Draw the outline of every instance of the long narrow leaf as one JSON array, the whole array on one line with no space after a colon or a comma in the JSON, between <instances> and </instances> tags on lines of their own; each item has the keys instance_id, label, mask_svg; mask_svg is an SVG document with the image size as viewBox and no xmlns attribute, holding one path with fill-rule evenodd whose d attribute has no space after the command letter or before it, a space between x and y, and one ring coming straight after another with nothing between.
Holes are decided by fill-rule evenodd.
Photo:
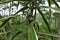
<instances>
[{"instance_id":1,"label":"long narrow leaf","mask_svg":"<svg viewBox=\"0 0 60 40\"><path fill-rule=\"evenodd\" d=\"M13 1L14 0L10 0L8 1L0 2L0 4L3 4L8 3Z\"/></svg>"},{"instance_id":2,"label":"long narrow leaf","mask_svg":"<svg viewBox=\"0 0 60 40\"><path fill-rule=\"evenodd\" d=\"M35 30L33 26L29 25L28 28L28 40L38 40L38 38Z\"/></svg>"},{"instance_id":3,"label":"long narrow leaf","mask_svg":"<svg viewBox=\"0 0 60 40\"><path fill-rule=\"evenodd\" d=\"M55 37L60 38L60 35L56 34L47 33L39 32L40 36L42 33L42 35L51 36Z\"/></svg>"},{"instance_id":4,"label":"long narrow leaf","mask_svg":"<svg viewBox=\"0 0 60 40\"><path fill-rule=\"evenodd\" d=\"M8 3L14 1L27 1L32 2L32 0L12 0L4 1L6 0L2 1L1 0L0 4L3 4Z\"/></svg>"},{"instance_id":5,"label":"long narrow leaf","mask_svg":"<svg viewBox=\"0 0 60 40\"><path fill-rule=\"evenodd\" d=\"M11 17L7 19L2 23L2 26L1 24L0 28L4 26L11 18Z\"/></svg>"},{"instance_id":6,"label":"long narrow leaf","mask_svg":"<svg viewBox=\"0 0 60 40\"><path fill-rule=\"evenodd\" d=\"M22 8L13 15L15 15L24 10L28 9L30 7L24 7Z\"/></svg>"},{"instance_id":7,"label":"long narrow leaf","mask_svg":"<svg viewBox=\"0 0 60 40\"><path fill-rule=\"evenodd\" d=\"M59 13L60 13L60 8L49 8L53 10L52 11Z\"/></svg>"},{"instance_id":8,"label":"long narrow leaf","mask_svg":"<svg viewBox=\"0 0 60 40\"><path fill-rule=\"evenodd\" d=\"M59 8L59 6L55 0L52 0L58 8Z\"/></svg>"},{"instance_id":9,"label":"long narrow leaf","mask_svg":"<svg viewBox=\"0 0 60 40\"><path fill-rule=\"evenodd\" d=\"M5 21L1 24L3 25L0 25L0 30L12 17L13 19L16 15L12 16L11 16L0 19L0 20L5 19L7 20L3 20Z\"/></svg>"},{"instance_id":10,"label":"long narrow leaf","mask_svg":"<svg viewBox=\"0 0 60 40\"><path fill-rule=\"evenodd\" d=\"M12 37L12 40L18 35L23 32L19 31Z\"/></svg>"},{"instance_id":11,"label":"long narrow leaf","mask_svg":"<svg viewBox=\"0 0 60 40\"><path fill-rule=\"evenodd\" d=\"M39 13L42 17L44 21L48 28L49 32L51 32L50 27L48 23L43 14L40 10L41 9L37 8Z\"/></svg>"}]
</instances>

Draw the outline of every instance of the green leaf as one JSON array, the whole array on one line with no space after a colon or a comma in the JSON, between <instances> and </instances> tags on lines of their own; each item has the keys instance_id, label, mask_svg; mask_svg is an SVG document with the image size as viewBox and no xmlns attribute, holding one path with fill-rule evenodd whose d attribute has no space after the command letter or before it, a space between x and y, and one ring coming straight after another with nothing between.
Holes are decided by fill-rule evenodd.
<instances>
[{"instance_id":1,"label":"green leaf","mask_svg":"<svg viewBox=\"0 0 60 40\"><path fill-rule=\"evenodd\" d=\"M0 21L8 19L10 17L15 17L20 15L13 15L15 16L4 17L0 19Z\"/></svg>"},{"instance_id":2,"label":"green leaf","mask_svg":"<svg viewBox=\"0 0 60 40\"><path fill-rule=\"evenodd\" d=\"M0 26L0 30L3 29L3 28L5 25L12 17L10 17L4 21Z\"/></svg>"},{"instance_id":3,"label":"green leaf","mask_svg":"<svg viewBox=\"0 0 60 40\"><path fill-rule=\"evenodd\" d=\"M59 8L59 6L55 0L52 0L58 8Z\"/></svg>"},{"instance_id":4,"label":"green leaf","mask_svg":"<svg viewBox=\"0 0 60 40\"><path fill-rule=\"evenodd\" d=\"M0 4L3 4L8 3L13 1L14 0L10 0L8 1L4 1L0 2Z\"/></svg>"},{"instance_id":5,"label":"green leaf","mask_svg":"<svg viewBox=\"0 0 60 40\"><path fill-rule=\"evenodd\" d=\"M60 13L60 8L49 8L53 10L52 11L59 13Z\"/></svg>"},{"instance_id":6,"label":"green leaf","mask_svg":"<svg viewBox=\"0 0 60 40\"><path fill-rule=\"evenodd\" d=\"M9 17L1 18L0 20L2 20L5 19L2 24L0 25L0 31L11 18L14 18L16 15L13 16L9 16ZM5 19L6 18L6 19Z\"/></svg>"},{"instance_id":7,"label":"green leaf","mask_svg":"<svg viewBox=\"0 0 60 40\"><path fill-rule=\"evenodd\" d=\"M48 0L49 7L51 7L51 0Z\"/></svg>"},{"instance_id":8,"label":"green leaf","mask_svg":"<svg viewBox=\"0 0 60 40\"><path fill-rule=\"evenodd\" d=\"M19 31L12 37L12 40L18 35L23 32Z\"/></svg>"},{"instance_id":9,"label":"green leaf","mask_svg":"<svg viewBox=\"0 0 60 40\"><path fill-rule=\"evenodd\" d=\"M27 1L32 2L32 0L6 0L8 1L5 0L3 1L1 1L0 4L3 4L8 3L14 1Z\"/></svg>"},{"instance_id":10,"label":"green leaf","mask_svg":"<svg viewBox=\"0 0 60 40\"><path fill-rule=\"evenodd\" d=\"M0 36L4 34L8 34L7 33L16 31L18 29L14 29L6 32L0 32Z\"/></svg>"},{"instance_id":11,"label":"green leaf","mask_svg":"<svg viewBox=\"0 0 60 40\"><path fill-rule=\"evenodd\" d=\"M52 36L55 37L60 38L60 35L56 34L47 33L39 32L40 35Z\"/></svg>"},{"instance_id":12,"label":"green leaf","mask_svg":"<svg viewBox=\"0 0 60 40\"><path fill-rule=\"evenodd\" d=\"M28 9L30 7L24 7L22 8L13 15L15 15L24 10Z\"/></svg>"},{"instance_id":13,"label":"green leaf","mask_svg":"<svg viewBox=\"0 0 60 40\"><path fill-rule=\"evenodd\" d=\"M28 40L38 40L38 38L35 30L33 26L31 25L29 25L28 28Z\"/></svg>"},{"instance_id":14,"label":"green leaf","mask_svg":"<svg viewBox=\"0 0 60 40\"><path fill-rule=\"evenodd\" d=\"M50 27L48 23L43 14L40 10L41 9L37 8L39 13L42 17L45 23L46 24L49 31L50 32L51 32Z\"/></svg>"},{"instance_id":15,"label":"green leaf","mask_svg":"<svg viewBox=\"0 0 60 40\"><path fill-rule=\"evenodd\" d=\"M7 19L2 23L2 26L1 24L0 28L4 26L11 18L11 17Z\"/></svg>"}]
</instances>

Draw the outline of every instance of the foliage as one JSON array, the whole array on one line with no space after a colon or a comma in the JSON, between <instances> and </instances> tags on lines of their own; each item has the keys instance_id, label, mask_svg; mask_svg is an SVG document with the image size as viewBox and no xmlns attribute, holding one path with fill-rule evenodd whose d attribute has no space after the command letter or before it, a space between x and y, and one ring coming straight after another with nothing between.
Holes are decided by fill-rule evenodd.
<instances>
[{"instance_id":1,"label":"foliage","mask_svg":"<svg viewBox=\"0 0 60 40\"><path fill-rule=\"evenodd\" d=\"M53 10L56 12L58 12L59 13L60 9L59 9L59 6L55 0L52 0L50 1L50 0L47 0L49 5L48 6L45 6L43 5L44 4L44 1L41 0L41 1L38 0L7 0L5 1L4 0L0 2L0 4L3 4L3 5L6 4L6 3L9 4L10 3L11 4L9 9L10 14L12 13L10 12L11 10L10 9L12 6L16 6L18 10L18 7L20 3L20 5L24 6L19 10L15 14L11 15L5 17L5 16L4 17L0 19L0 21L2 21L2 23L0 24L0 40L56 40L56 37L60 38L60 36L59 35L57 35L57 28L56 28L54 23L56 22L53 20L54 17L51 17L51 15L53 15ZM56 8L51 7L51 1L57 6ZM18 2L18 4L14 4L14 1L17 1ZM50 10L49 11L46 10L45 13L43 11L45 10L45 8ZM19 15L18 13L22 12L22 14ZM42 6L40 4L42 4ZM39 3L42 2L42 3ZM13 5L11 6L11 5ZM52 9L54 9L52 10ZM53 21L54 21L54 22ZM54 35L55 34L55 35Z\"/></svg>"}]
</instances>

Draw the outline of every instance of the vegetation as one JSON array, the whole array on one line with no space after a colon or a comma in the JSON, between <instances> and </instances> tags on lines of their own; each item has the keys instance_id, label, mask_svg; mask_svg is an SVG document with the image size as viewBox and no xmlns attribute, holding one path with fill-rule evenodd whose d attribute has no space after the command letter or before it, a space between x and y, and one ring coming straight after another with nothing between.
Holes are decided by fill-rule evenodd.
<instances>
[{"instance_id":1,"label":"vegetation","mask_svg":"<svg viewBox=\"0 0 60 40\"><path fill-rule=\"evenodd\" d=\"M0 3L1 7L0 7L1 8L3 9L0 9L1 14L0 15L0 40L58 40L59 37L60 39L60 36L58 34L58 30L57 29L58 27L56 23L57 17L59 15L56 15L60 13L60 8L56 1L54 0L1 0ZM45 1L49 2L48 3L48 6L43 6L45 5ZM4 10L7 10L7 8L9 12L8 13L8 15L6 15L7 13L5 14L6 11ZM51 7L52 4L55 4L57 6L55 7ZM16 7L16 11L15 12L13 7ZM19 6L21 5L21 9L19 9L20 7ZM5 7L2 8L3 5ZM14 15L13 13L14 11Z\"/></svg>"}]
</instances>

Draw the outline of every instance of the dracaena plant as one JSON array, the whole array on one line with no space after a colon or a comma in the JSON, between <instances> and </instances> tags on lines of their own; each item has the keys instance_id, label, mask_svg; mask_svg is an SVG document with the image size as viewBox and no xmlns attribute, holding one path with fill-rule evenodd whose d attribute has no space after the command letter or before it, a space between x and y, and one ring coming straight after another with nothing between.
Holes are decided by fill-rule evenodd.
<instances>
[{"instance_id":1,"label":"dracaena plant","mask_svg":"<svg viewBox=\"0 0 60 40\"><path fill-rule=\"evenodd\" d=\"M1 40L5 39L4 40L15 40L16 38L18 36L18 38L19 38L20 36L22 36L22 39L17 39L17 40L42 40L41 37L44 38L43 40L48 40L51 39L51 40L55 40L54 37L59 37L60 38L60 36L51 34L52 33L52 31L50 26L51 24L50 22L51 22L51 16L52 14L51 14L52 12L51 12L52 10L51 9L53 9L55 11L59 12L59 6L55 0L47 0L48 3L48 6L45 6L43 5L45 1L45 0L7 0L5 1L4 0L0 2L0 4L6 4L7 3L8 4L8 3L11 3L10 8L15 5L14 3L14 1L17 1L18 2L18 4L16 4L16 6L17 8L20 8L18 7L19 5L18 4L22 5L24 7L19 10L15 14L12 15L9 15L8 17L1 18L0 20L3 20L2 24L0 25L0 29L2 31L0 35L1 35ZM42 10L43 8L48 8L50 10L48 12L49 15L48 15L49 19L47 20ZM42 25L44 24L44 26L47 26L45 28L42 26L43 28L40 27L40 25L39 25L39 21L36 20L41 20L40 22L42 23L41 21L43 20L43 24ZM10 24L11 23L10 27L12 27L13 28L13 30L10 29L10 31L6 31L6 25L8 25L8 28L7 29L9 30L9 25L8 24ZM57 8L52 8L51 5L52 4L51 1L57 6ZM14 23L16 23L15 21L19 22L19 25L18 24L15 25L15 24L13 24L13 21L14 21ZM22 16L17 15L19 12L22 12ZM48 30L47 33L44 33L44 29L46 30L47 29ZM41 18L39 18L37 19L37 13ZM25 34L23 38L23 34ZM26 37L26 39L24 39L24 37ZM45 12L47 12L47 10ZM15 28L15 26L17 27ZM45 38L46 36L47 38ZM17 35L20 35L20 36ZM42 4L40 5L40 4ZM11 5L13 5L11 6ZM20 17L18 18L18 17ZM12 20L14 20L12 21ZM19 20L21 20L19 21ZM41 30L43 30L41 31ZM14 4L14 5L13 4ZM41 5L42 5L42 6ZM10 10L9 10L10 11ZM41 19L42 19L42 20ZM18 21L17 20L18 20ZM11 23L12 22L12 23ZM46 28L46 29L45 29ZM10 36L10 37L9 37Z\"/></svg>"}]
</instances>

